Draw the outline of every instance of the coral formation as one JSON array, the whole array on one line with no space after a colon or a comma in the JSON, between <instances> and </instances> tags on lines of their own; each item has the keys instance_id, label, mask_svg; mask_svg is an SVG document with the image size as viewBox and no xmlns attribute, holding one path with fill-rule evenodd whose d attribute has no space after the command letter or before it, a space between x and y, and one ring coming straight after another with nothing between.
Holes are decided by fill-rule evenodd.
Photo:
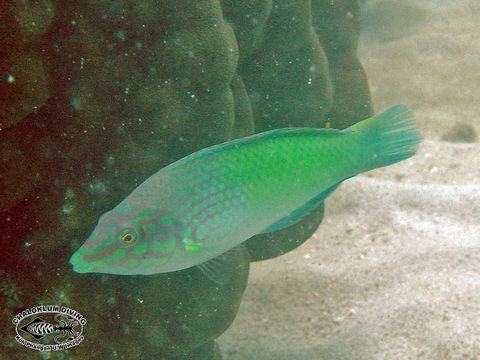
<instances>
[{"instance_id":1,"label":"coral formation","mask_svg":"<svg viewBox=\"0 0 480 360\"><path fill-rule=\"evenodd\" d=\"M80 275L72 272L67 260L92 229L100 215L114 206L142 181L163 166L200 148L267 129L289 126L322 126L328 121L339 127L345 127L369 115L371 108L366 78L356 55L356 41L359 29L358 1L336 1L246 0L239 2L229 0L101 1L47 1L26 2L12 0L0 5L6 20L1 22L2 41L0 107L0 136L2 147L0 159L1 262L0 298L3 304L0 319L7 325L15 312L42 303L67 303L88 318L86 337L90 340L64 352L68 358L121 358L221 359L214 341L234 320L247 280L249 262L281 255L303 243L321 222L323 207L292 228L248 240L249 256L245 253L237 259L237 276L229 283L221 286L201 277L195 269L144 277L126 277L94 274ZM1 332L6 343L2 355L5 359L33 359L37 355L13 341L10 329L6 325Z\"/></svg>"}]
</instances>

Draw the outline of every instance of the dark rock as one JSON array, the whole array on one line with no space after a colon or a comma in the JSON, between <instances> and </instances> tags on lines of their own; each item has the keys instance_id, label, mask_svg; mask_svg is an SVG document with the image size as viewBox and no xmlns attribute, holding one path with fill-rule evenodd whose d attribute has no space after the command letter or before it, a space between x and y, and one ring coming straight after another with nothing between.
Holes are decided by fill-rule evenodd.
<instances>
[{"instance_id":1,"label":"dark rock","mask_svg":"<svg viewBox=\"0 0 480 360\"><path fill-rule=\"evenodd\" d=\"M16 124L28 115L41 107L49 97L49 88L47 76L47 59L43 57L39 48L42 38L49 26L55 13L51 3L47 0L36 2L27 2L21 1L5 2L0 5L0 32L1 36L0 63L0 131Z\"/></svg>"},{"instance_id":2,"label":"dark rock","mask_svg":"<svg viewBox=\"0 0 480 360\"><path fill-rule=\"evenodd\" d=\"M234 98L234 125L232 131L232 138L239 138L244 137L250 135L254 133L254 123L252 111L251 106L245 86L241 78L237 73L232 80L231 86Z\"/></svg>"},{"instance_id":3,"label":"dark rock","mask_svg":"<svg viewBox=\"0 0 480 360\"><path fill-rule=\"evenodd\" d=\"M373 112L366 74L356 54L360 28L360 6L357 0L332 1L327 0L312 0L312 11L313 23L328 59L329 69L334 91L334 103L327 116L328 120L333 128L343 129L361 120L371 116Z\"/></svg>"},{"instance_id":4,"label":"dark rock","mask_svg":"<svg viewBox=\"0 0 480 360\"><path fill-rule=\"evenodd\" d=\"M55 14L55 9L54 5L50 0L26 1L17 0L13 2L11 10L15 19L18 29L21 42L25 44L40 39L42 35L46 32L52 21Z\"/></svg>"},{"instance_id":5,"label":"dark rock","mask_svg":"<svg viewBox=\"0 0 480 360\"><path fill-rule=\"evenodd\" d=\"M323 216L323 205L292 228L253 237L235 260L233 276L224 284L213 283L194 268L172 273L149 276L79 275L71 270L67 260L89 234L101 214L112 208L145 179L169 163L201 148L255 132L286 126L323 126L327 120L345 126L359 120L370 111L366 79L356 56L357 18L345 18L345 10L357 3L337 0L333 13L329 2L314 4L313 11L308 0L286 1L254 0L243 2L207 0L203 1L177 0L136 2L118 1L58 1L53 4L55 18L51 18L49 1L19 3L32 11L1 4L8 15L0 25L6 38L4 51L15 50L2 61L3 69L19 69L15 79L24 84L3 99L2 123L6 130L0 131L2 150L0 158L0 247L0 299L3 306L0 319L6 325L19 310L43 303L64 304L76 309L87 318L85 341L79 346L57 354L59 359L101 358L146 359L222 359L214 341L235 318L247 282L249 261L275 257L300 246L315 230ZM35 359L38 354L20 346L11 337L11 328L4 326L0 332L7 345L2 356L7 359ZM39 28L20 25L29 19L39 22ZM329 25L320 30L321 23Z\"/></svg>"},{"instance_id":6,"label":"dark rock","mask_svg":"<svg viewBox=\"0 0 480 360\"><path fill-rule=\"evenodd\" d=\"M239 67L240 74L244 80L252 105L255 122L255 131L259 132L275 128L294 126L321 126L325 119L325 115L330 108L332 100L332 92L325 54L312 27L310 1L300 1L294 2L286 0L276 2L267 21L263 35L264 39L263 46L254 51L250 58L246 59Z\"/></svg>"},{"instance_id":7,"label":"dark rock","mask_svg":"<svg viewBox=\"0 0 480 360\"><path fill-rule=\"evenodd\" d=\"M264 28L272 9L272 0L248 0L239 2L231 0L223 0L222 4L224 16L231 21L234 29L240 52L240 57L239 61L242 62L250 56L254 50L258 49L264 45Z\"/></svg>"},{"instance_id":8,"label":"dark rock","mask_svg":"<svg viewBox=\"0 0 480 360\"><path fill-rule=\"evenodd\" d=\"M454 123L451 129L444 134L441 139L444 141L455 142L461 142L468 143L477 141L478 137L477 133L472 125L468 123L460 121Z\"/></svg>"},{"instance_id":9,"label":"dark rock","mask_svg":"<svg viewBox=\"0 0 480 360\"><path fill-rule=\"evenodd\" d=\"M45 67L42 58L34 52L27 52L21 51L0 65L0 73L2 86L0 92L0 131L16 124L28 115L41 107L49 97L49 93Z\"/></svg>"}]
</instances>

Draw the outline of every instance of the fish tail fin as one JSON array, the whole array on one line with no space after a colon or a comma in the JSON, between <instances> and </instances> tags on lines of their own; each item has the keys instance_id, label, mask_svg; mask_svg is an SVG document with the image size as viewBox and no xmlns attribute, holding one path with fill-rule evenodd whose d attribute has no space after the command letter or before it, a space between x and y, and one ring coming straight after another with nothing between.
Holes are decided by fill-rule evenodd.
<instances>
[{"instance_id":1,"label":"fish tail fin","mask_svg":"<svg viewBox=\"0 0 480 360\"><path fill-rule=\"evenodd\" d=\"M367 144L371 145L371 152L369 153L366 166L368 170L376 168L390 165L408 158L414 155L421 140L417 125L416 125L411 111L405 105L397 105L382 113L352 126L348 129L355 131L360 131L364 134Z\"/></svg>"}]
</instances>

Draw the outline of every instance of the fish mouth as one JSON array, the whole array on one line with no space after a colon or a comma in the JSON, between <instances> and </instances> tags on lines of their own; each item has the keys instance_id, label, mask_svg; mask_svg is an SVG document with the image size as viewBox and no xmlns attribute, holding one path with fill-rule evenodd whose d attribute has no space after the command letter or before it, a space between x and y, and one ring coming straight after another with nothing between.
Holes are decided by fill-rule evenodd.
<instances>
[{"instance_id":1,"label":"fish mouth","mask_svg":"<svg viewBox=\"0 0 480 360\"><path fill-rule=\"evenodd\" d=\"M92 268L94 265L94 263L88 262L85 261L82 254L81 255L80 251L81 250L77 251L70 257L69 262L72 266L74 271L78 273L88 273L93 272Z\"/></svg>"}]
</instances>

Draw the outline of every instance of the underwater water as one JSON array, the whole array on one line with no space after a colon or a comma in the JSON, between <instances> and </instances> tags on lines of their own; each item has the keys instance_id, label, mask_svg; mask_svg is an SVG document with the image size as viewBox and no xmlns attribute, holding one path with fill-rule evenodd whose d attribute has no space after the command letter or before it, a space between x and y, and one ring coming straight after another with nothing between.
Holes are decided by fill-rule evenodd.
<instances>
[{"instance_id":1,"label":"underwater water","mask_svg":"<svg viewBox=\"0 0 480 360\"><path fill-rule=\"evenodd\" d=\"M0 359L162 359L241 360L480 359L480 219L478 77L480 6L473 0L452 3L438 0L253 0L69 1L47 0L28 2L11 0L1 3L0 172L0 334ZM377 150L373 129L359 142L352 136L369 128L363 120L397 105L404 104L412 113L422 138L416 154L417 135L405 143L404 128L391 130L389 141ZM139 185L163 168L199 150L266 131L291 127L328 129L310 131L278 131L203 152L185 162L186 171L172 171L152 186ZM306 132L330 140L321 146L303 141ZM371 165L363 159L375 159L388 149L389 162ZM407 155L391 154L391 145L407 147ZM404 119L394 111L394 115L380 118L387 123ZM407 131L417 132L407 116ZM243 184L226 193L223 186ZM334 190L338 182L360 172ZM46 346L71 345L48 351ZM212 152L220 157L211 165ZM31 349L33 343L45 349Z\"/></svg>"}]
</instances>

